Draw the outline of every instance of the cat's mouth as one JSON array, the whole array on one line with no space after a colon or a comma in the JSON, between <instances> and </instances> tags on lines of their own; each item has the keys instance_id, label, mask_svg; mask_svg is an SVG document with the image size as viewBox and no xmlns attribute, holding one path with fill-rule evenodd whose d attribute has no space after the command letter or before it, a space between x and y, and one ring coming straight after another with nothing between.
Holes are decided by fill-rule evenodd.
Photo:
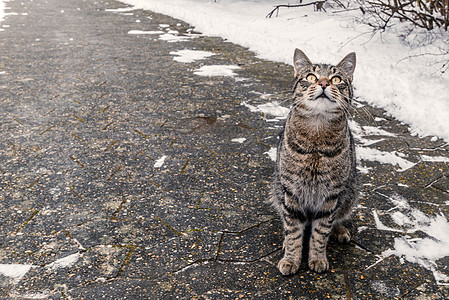
<instances>
[{"instance_id":1,"label":"cat's mouth","mask_svg":"<svg viewBox=\"0 0 449 300\"><path fill-rule=\"evenodd\" d=\"M319 96L314 99L315 100L327 100L331 102L335 102L334 100L329 97L323 92L323 93L319 95Z\"/></svg>"}]
</instances>

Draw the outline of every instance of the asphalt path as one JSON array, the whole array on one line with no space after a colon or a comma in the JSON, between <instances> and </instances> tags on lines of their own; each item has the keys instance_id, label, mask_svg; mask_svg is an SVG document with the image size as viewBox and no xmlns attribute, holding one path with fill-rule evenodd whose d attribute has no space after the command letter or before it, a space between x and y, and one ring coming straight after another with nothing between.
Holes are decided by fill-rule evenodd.
<instances>
[{"instance_id":1,"label":"asphalt path","mask_svg":"<svg viewBox=\"0 0 449 300\"><path fill-rule=\"evenodd\" d=\"M278 218L268 202L268 190L274 163L267 154L275 145L283 121L251 108L276 101L289 108L292 66L262 60L246 49L216 37L206 37L184 22L148 11L126 9L126 5L116 1L70 0L24 1L6 1L7 10L0 35L0 297L7 299L173 299L178 298L223 299L325 299L448 299L449 290L443 279L449 275L449 257L427 258L413 262L411 258L392 253L400 241L419 246L420 241L429 241L433 248L445 246L429 229L438 219L443 230L449 215L449 146L445 141L411 136L406 125L358 99L352 112L357 134L361 187L360 204L355 210L349 226L354 240L343 246L331 240L328 249L331 270L323 274L311 273L304 262L297 275L283 277L275 267L282 254L282 229ZM176 52L183 49L209 51L214 54L206 59L186 63L174 60ZM199 76L197 72L202 66L232 66L235 76ZM416 225L398 222L400 216L406 217Z\"/></svg>"}]
</instances>

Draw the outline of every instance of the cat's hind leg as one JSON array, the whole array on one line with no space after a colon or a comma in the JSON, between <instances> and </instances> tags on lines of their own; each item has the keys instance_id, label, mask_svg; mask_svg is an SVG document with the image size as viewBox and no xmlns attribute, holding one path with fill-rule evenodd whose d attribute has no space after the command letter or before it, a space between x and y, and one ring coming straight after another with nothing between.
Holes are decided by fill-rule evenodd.
<instances>
[{"instance_id":1,"label":"cat's hind leg","mask_svg":"<svg viewBox=\"0 0 449 300\"><path fill-rule=\"evenodd\" d=\"M349 243L351 239L351 235L349 231L345 226L340 223L335 223L337 224L334 224L331 235L340 243Z\"/></svg>"}]
</instances>

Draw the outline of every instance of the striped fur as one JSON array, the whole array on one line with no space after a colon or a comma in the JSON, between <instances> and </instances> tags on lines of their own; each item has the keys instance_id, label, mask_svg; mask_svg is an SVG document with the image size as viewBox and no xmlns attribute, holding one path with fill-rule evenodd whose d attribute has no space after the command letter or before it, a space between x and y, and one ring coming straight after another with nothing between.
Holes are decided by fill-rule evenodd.
<instances>
[{"instance_id":1,"label":"striped fur","mask_svg":"<svg viewBox=\"0 0 449 300\"><path fill-rule=\"evenodd\" d=\"M311 224L308 264L309 268L317 272L325 272L329 266L326 256L326 247L330 234L335 235L339 242L350 242L350 233L341 222L348 218L356 202L357 194L356 162L353 139L348 124L348 110L352 97L352 77L355 66L355 53L350 53L336 66L321 64L312 64L303 52L296 48L294 59L296 81L294 88L294 103L280 137L270 199L279 214L284 226L284 255L277 266L283 275L295 274L300 266L305 226Z\"/></svg>"}]
</instances>

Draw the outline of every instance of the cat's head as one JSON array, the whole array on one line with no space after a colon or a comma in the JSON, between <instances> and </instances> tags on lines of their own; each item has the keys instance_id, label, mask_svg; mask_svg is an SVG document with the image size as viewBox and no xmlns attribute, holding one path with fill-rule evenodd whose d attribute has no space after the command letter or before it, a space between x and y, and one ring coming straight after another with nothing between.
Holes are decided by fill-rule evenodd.
<instances>
[{"instance_id":1,"label":"cat's head","mask_svg":"<svg viewBox=\"0 0 449 300\"><path fill-rule=\"evenodd\" d=\"M356 64L356 56L353 52L344 57L336 66L325 64L313 64L301 50L296 49L294 55L294 66L296 82L294 88L294 99L295 103L300 103L314 112L324 114L346 109L350 105L353 94L352 81L354 71Z\"/></svg>"}]
</instances>

